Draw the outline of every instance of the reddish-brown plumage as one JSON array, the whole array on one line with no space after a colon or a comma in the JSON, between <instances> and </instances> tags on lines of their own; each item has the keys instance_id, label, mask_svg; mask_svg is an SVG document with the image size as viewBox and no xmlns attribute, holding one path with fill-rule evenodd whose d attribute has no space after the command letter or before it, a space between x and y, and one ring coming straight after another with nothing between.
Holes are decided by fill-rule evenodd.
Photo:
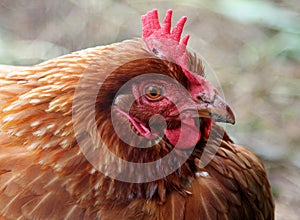
<instances>
[{"instance_id":1,"label":"reddish-brown plumage","mask_svg":"<svg viewBox=\"0 0 300 220\"><path fill-rule=\"evenodd\" d=\"M143 40L136 39L101 47L91 48L53 59L32 67L22 67L0 66L0 219L141 219L274 219L274 206L270 188L263 165L255 155L245 148L234 144L223 129L209 118L200 118L200 137L194 149L175 149L177 158L182 158L191 153L186 162L175 171L163 178L147 182L133 183L120 181L104 174L95 168L95 163L105 170L118 170L120 163L112 158L106 148L101 147L103 143L117 156L128 161L142 163L155 161L169 153L175 148L166 136L151 148L138 148L130 146L122 141L112 125L111 114L115 114L119 122L119 130L125 133L134 128L124 116L111 107L115 104L122 109L133 96L130 91L115 101L115 96L121 86L134 77L149 73L158 73L176 80L185 88L190 88L192 75L188 74L180 64L158 56L150 50ZM130 112L130 116L138 118L145 125L155 110L164 110L166 116L170 106L166 104L164 109L143 109L139 102L135 102ZM187 52L187 66L190 72L202 75L203 71L200 60L194 55ZM126 173L118 173L129 178L137 175L135 168L129 166ZM95 112L95 121L98 131L89 130L93 122L89 121L91 112ZM93 152L94 164L88 161L82 147ZM171 130L179 126L175 120L170 119L166 128ZM90 143L88 138L99 134L102 139L102 144L97 138L95 143ZM131 138L133 143L141 142L146 145L148 139ZM155 170L145 170L145 173L164 172L161 166ZM97 94L95 101L91 94ZM99 82L103 82L99 91ZM171 91L180 93L180 89Z\"/></svg>"}]
</instances>

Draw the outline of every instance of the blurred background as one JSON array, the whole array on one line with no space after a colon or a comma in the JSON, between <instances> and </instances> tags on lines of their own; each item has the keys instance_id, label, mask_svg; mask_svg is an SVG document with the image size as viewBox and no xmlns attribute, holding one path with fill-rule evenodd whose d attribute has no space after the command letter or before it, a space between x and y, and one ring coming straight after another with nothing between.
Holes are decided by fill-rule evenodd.
<instances>
[{"instance_id":1,"label":"blurred background","mask_svg":"<svg viewBox=\"0 0 300 220\"><path fill-rule=\"evenodd\" d=\"M0 63L15 65L33 65L48 59L88 47L108 44L130 38L141 36L141 25L140 16L153 8L158 8L161 20L166 10L170 8L174 9L174 21L184 15L188 16L185 32L191 35L189 46L202 55L218 77L227 101L235 111L237 122L234 126L227 126L226 128L235 141L250 148L263 160L268 172L276 202L276 219L283 219L296 220L300 218L300 86L300 0L184 0L178 1L124 0L120 1L96 0L88 0L84 1L68 0L63 1L57 0L48 1L44 0L0 0Z\"/></svg>"}]
</instances>

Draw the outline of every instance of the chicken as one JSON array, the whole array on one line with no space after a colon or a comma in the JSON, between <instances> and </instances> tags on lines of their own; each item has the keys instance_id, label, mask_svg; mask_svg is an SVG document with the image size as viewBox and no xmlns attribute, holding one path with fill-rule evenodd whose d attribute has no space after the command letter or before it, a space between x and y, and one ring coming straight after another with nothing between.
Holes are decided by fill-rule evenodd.
<instances>
[{"instance_id":1,"label":"chicken","mask_svg":"<svg viewBox=\"0 0 300 220\"><path fill-rule=\"evenodd\" d=\"M152 10L142 17L143 29L143 37L109 45L82 50L29 67L0 66L0 219L165 219L274 219L274 205L270 187L263 164L254 154L244 147L234 144L226 132L217 122L234 123L234 115L229 106L221 99L216 88L204 78L204 69L197 55L187 50L188 35L181 39L181 34L187 17L183 17L171 30L171 22L172 10L167 11L162 28L159 23L157 10Z\"/></svg>"}]
</instances>

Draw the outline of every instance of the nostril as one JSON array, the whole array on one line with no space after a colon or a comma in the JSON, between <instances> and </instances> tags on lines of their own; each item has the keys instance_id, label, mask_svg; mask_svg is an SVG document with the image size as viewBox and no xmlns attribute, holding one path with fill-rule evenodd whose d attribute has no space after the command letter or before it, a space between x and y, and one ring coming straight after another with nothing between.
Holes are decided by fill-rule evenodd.
<instances>
[{"instance_id":1,"label":"nostril","mask_svg":"<svg viewBox=\"0 0 300 220\"><path fill-rule=\"evenodd\" d=\"M204 101L202 97L198 95L196 98L200 101Z\"/></svg>"},{"instance_id":2,"label":"nostril","mask_svg":"<svg viewBox=\"0 0 300 220\"><path fill-rule=\"evenodd\" d=\"M211 101L208 96L204 94L201 94L197 96L197 99L200 101L207 103L211 103Z\"/></svg>"},{"instance_id":3,"label":"nostril","mask_svg":"<svg viewBox=\"0 0 300 220\"><path fill-rule=\"evenodd\" d=\"M206 103L212 104L214 102L215 98L216 95L210 96L206 94L198 94L197 97L198 100Z\"/></svg>"}]
</instances>

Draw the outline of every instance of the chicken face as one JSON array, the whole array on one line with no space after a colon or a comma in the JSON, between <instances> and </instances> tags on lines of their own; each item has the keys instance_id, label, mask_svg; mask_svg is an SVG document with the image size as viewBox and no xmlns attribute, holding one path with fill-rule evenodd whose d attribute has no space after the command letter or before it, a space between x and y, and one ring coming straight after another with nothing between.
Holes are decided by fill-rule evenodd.
<instances>
[{"instance_id":1,"label":"chicken face","mask_svg":"<svg viewBox=\"0 0 300 220\"><path fill-rule=\"evenodd\" d=\"M154 139L161 138L165 135L171 144L179 148L193 147L200 138L199 125L199 120L197 116L197 109L187 90L178 82L170 77L160 74L146 74L135 78L128 85L131 90L132 105L129 107L130 103L123 101L124 98L129 99L126 95L120 94L127 90L127 86L123 86L114 103L114 108L123 116L127 118L138 134L152 140Z\"/></svg>"},{"instance_id":2,"label":"chicken face","mask_svg":"<svg viewBox=\"0 0 300 220\"><path fill-rule=\"evenodd\" d=\"M195 146L202 136L208 138L212 118L217 119L215 120L234 123L234 117L232 112L228 106L220 99L215 88L205 80L195 74L194 81L185 80L186 87L171 77L161 74L143 74L132 79L124 85L118 92L114 101L113 108L123 117L127 119L135 130L137 134L151 140L160 139L165 135L168 140L174 147L182 149L190 148ZM133 137L120 137L127 142Z\"/></svg>"}]
</instances>

